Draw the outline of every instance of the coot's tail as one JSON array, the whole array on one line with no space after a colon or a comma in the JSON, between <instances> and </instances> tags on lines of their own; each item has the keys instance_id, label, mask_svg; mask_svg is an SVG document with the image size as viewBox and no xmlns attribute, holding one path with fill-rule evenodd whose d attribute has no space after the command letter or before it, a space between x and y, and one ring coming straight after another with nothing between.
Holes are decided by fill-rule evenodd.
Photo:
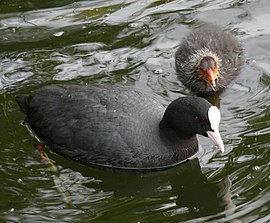
<instances>
[{"instance_id":1,"label":"coot's tail","mask_svg":"<svg viewBox=\"0 0 270 223\"><path fill-rule=\"evenodd\" d=\"M28 112L28 104L29 96L27 95L17 95L15 98L19 106L22 113L27 114Z\"/></svg>"}]
</instances>

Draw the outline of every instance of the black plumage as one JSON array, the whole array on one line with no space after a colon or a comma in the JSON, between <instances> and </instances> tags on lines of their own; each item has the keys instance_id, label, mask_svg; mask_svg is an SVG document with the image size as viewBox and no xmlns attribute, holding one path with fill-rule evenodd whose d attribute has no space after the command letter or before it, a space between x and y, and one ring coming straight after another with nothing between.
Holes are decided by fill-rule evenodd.
<instances>
[{"instance_id":1,"label":"black plumage","mask_svg":"<svg viewBox=\"0 0 270 223\"><path fill-rule=\"evenodd\" d=\"M159 170L177 165L196 153L198 149L198 143L195 134L200 134L206 136L211 127L207 115L208 110L211 104L204 99L197 97L182 97L171 103L163 116L165 109L160 103L149 95L128 87L87 85L50 85L37 90L28 95L20 95L16 97L22 112L26 114L26 121L37 135L56 153L85 165L97 167L136 170Z\"/></svg>"}]
</instances>

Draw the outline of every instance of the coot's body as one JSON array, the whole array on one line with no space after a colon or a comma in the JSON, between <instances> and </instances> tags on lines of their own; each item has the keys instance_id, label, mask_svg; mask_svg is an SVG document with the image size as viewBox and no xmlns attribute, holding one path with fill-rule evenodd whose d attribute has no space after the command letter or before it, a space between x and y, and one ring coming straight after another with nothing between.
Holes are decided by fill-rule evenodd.
<instances>
[{"instance_id":1,"label":"coot's body","mask_svg":"<svg viewBox=\"0 0 270 223\"><path fill-rule=\"evenodd\" d=\"M113 86L77 85L51 85L35 91L28 96L17 96L16 100L19 104L22 110L27 116L26 120L29 124L34 132L54 151L59 154L85 165L108 168L148 170L162 169L177 165L197 152L198 148L198 143L194 131L200 134L207 136L206 132L212 128L207 126L208 129L202 130L185 129L178 134L169 125L166 120L162 122L165 108L154 99L148 95L127 87ZM194 111L193 117L202 115L207 117L208 108L212 106L203 99L195 97L186 97L184 100L189 109L191 102L199 106L202 105L202 111ZM186 120L190 114L182 113L181 117ZM198 120L192 117L188 124L192 124Z\"/></svg>"},{"instance_id":2,"label":"coot's body","mask_svg":"<svg viewBox=\"0 0 270 223\"><path fill-rule=\"evenodd\" d=\"M176 70L180 81L198 95L214 95L221 92L239 73L244 62L243 57L243 50L240 43L230 32L226 32L217 26L208 24L192 32L183 39L175 55Z\"/></svg>"}]
</instances>

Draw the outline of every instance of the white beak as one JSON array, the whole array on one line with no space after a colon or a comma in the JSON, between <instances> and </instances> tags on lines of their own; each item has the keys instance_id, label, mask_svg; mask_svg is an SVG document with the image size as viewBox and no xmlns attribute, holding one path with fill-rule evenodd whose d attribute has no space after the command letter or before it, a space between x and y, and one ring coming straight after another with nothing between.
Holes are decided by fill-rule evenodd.
<instances>
[{"instance_id":1,"label":"white beak","mask_svg":"<svg viewBox=\"0 0 270 223\"><path fill-rule=\"evenodd\" d=\"M218 130L214 130L216 131L207 131L208 136L214 144L216 147L217 148L222 152L224 152L224 144L220 134Z\"/></svg>"},{"instance_id":2,"label":"white beak","mask_svg":"<svg viewBox=\"0 0 270 223\"><path fill-rule=\"evenodd\" d=\"M216 86L215 80L214 80L211 82L213 87L215 88Z\"/></svg>"},{"instance_id":3,"label":"white beak","mask_svg":"<svg viewBox=\"0 0 270 223\"><path fill-rule=\"evenodd\" d=\"M219 128L220 116L221 118L220 112L218 108L214 106L211 106L208 111L208 117L210 122L211 128L214 131L207 131L208 136L213 142L218 149L222 151L220 152L224 152L224 145L223 141L219 132Z\"/></svg>"}]
</instances>

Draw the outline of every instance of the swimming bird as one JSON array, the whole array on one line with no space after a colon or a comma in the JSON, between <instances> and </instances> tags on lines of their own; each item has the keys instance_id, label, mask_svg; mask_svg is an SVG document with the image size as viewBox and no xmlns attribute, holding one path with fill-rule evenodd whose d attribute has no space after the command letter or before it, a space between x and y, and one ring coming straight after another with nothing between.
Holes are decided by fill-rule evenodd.
<instances>
[{"instance_id":1,"label":"swimming bird","mask_svg":"<svg viewBox=\"0 0 270 223\"><path fill-rule=\"evenodd\" d=\"M175 62L177 74L181 82L193 92L197 94L197 95L206 96L214 95L220 93L239 73L244 62L243 55L243 49L240 43L230 32L224 31L218 26L212 24L208 24L189 33L182 41L175 54Z\"/></svg>"},{"instance_id":2,"label":"swimming bird","mask_svg":"<svg viewBox=\"0 0 270 223\"><path fill-rule=\"evenodd\" d=\"M202 98L193 96L181 97L175 100L166 108L153 97L134 88L115 85L65 85L57 84L43 87L34 91L29 95L16 95L16 100L22 112L26 114L25 122L29 124L34 133L57 154L75 161L81 164L93 167L127 170L148 171L160 170L175 166L186 160L198 151L198 142L195 134L208 136L219 150L224 151L224 145L219 132L220 110Z\"/></svg>"}]
</instances>

